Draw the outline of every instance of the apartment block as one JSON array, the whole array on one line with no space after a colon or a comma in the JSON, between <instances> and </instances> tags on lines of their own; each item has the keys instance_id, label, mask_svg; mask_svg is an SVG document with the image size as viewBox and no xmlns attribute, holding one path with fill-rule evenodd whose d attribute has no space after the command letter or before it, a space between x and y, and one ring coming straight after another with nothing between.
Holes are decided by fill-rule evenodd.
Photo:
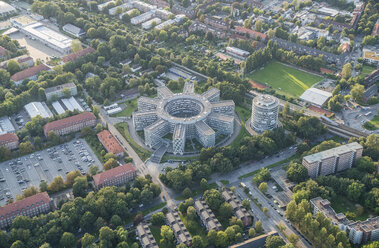
<instances>
[{"instance_id":1,"label":"apartment block","mask_svg":"<svg viewBox=\"0 0 379 248\"><path fill-rule=\"evenodd\" d=\"M2 146L7 148L10 150L17 149L19 145L19 141L18 136L14 133L5 133L0 135L0 146Z\"/></svg>"},{"instance_id":2,"label":"apartment block","mask_svg":"<svg viewBox=\"0 0 379 248\"><path fill-rule=\"evenodd\" d=\"M71 94L69 95L72 96L77 95L77 88L75 84L73 83L67 83L65 84L64 84L48 88L45 89L45 94L47 101L51 100L53 97L60 98L64 96L66 90L67 91Z\"/></svg>"},{"instance_id":3,"label":"apartment block","mask_svg":"<svg viewBox=\"0 0 379 248\"><path fill-rule=\"evenodd\" d=\"M185 226L181 220L178 213L176 211L172 211L167 213L166 218L167 224L169 225L173 232L178 244L180 243L184 243L185 245L190 246L192 243L192 238Z\"/></svg>"},{"instance_id":4,"label":"apartment block","mask_svg":"<svg viewBox=\"0 0 379 248\"><path fill-rule=\"evenodd\" d=\"M251 226L253 221L252 216L242 205L241 201L240 200L235 194L235 193L228 189L225 189L222 193L224 200L232 206L233 210L235 216L242 221L245 227Z\"/></svg>"},{"instance_id":5,"label":"apartment block","mask_svg":"<svg viewBox=\"0 0 379 248\"><path fill-rule=\"evenodd\" d=\"M103 187L112 186L117 186L125 184L126 182L134 180L136 176L136 171L132 164L128 163L121 166L116 167L95 175L93 176L93 180L96 188L99 189Z\"/></svg>"},{"instance_id":6,"label":"apartment block","mask_svg":"<svg viewBox=\"0 0 379 248\"><path fill-rule=\"evenodd\" d=\"M113 153L115 156L119 157L123 157L124 155L124 150L116 139L110 132L109 130L103 130L103 131L97 134L97 136L99 140L102 144L108 153Z\"/></svg>"},{"instance_id":7,"label":"apartment block","mask_svg":"<svg viewBox=\"0 0 379 248\"><path fill-rule=\"evenodd\" d=\"M65 135L70 133L79 131L83 128L89 126L87 127L92 127L96 125L96 116L91 112L85 112L83 113L51 122L50 122L43 126L45 136L47 137L49 132L52 131L59 135Z\"/></svg>"},{"instance_id":8,"label":"apartment block","mask_svg":"<svg viewBox=\"0 0 379 248\"><path fill-rule=\"evenodd\" d=\"M150 230L147 224L145 223L141 223L137 226L136 231L136 233L139 239L142 248L159 248L159 247Z\"/></svg>"},{"instance_id":9,"label":"apartment block","mask_svg":"<svg viewBox=\"0 0 379 248\"><path fill-rule=\"evenodd\" d=\"M5 228L12 224L13 219L20 215L25 216L32 217L36 216L40 214L49 212L52 210L52 206L51 201L49 196L46 192L42 192L15 202L4 206L0 208L0 228Z\"/></svg>"},{"instance_id":10,"label":"apartment block","mask_svg":"<svg viewBox=\"0 0 379 248\"><path fill-rule=\"evenodd\" d=\"M304 167L308 170L308 175L313 178L317 177L321 175L327 175L336 173L347 169L352 167L353 163L362 156L363 148L361 145L356 142L344 145L321 152L310 155L303 157L302 163Z\"/></svg>"},{"instance_id":11,"label":"apartment block","mask_svg":"<svg viewBox=\"0 0 379 248\"><path fill-rule=\"evenodd\" d=\"M348 220L344 214L340 213L336 213L332 207L330 201L321 197L317 197L310 200L312 212L315 215L320 212L324 214L331 222L333 224L338 226L341 230L345 231L350 240L354 244L360 244L372 241L379 241L379 216L367 219L363 221L356 221Z\"/></svg>"},{"instance_id":12,"label":"apartment block","mask_svg":"<svg viewBox=\"0 0 379 248\"><path fill-rule=\"evenodd\" d=\"M211 209L209 207L205 202L205 201L200 200L196 200L194 204L194 206L198 215L202 221L208 231L213 230L220 231L222 228L221 224L215 216Z\"/></svg>"}]
</instances>

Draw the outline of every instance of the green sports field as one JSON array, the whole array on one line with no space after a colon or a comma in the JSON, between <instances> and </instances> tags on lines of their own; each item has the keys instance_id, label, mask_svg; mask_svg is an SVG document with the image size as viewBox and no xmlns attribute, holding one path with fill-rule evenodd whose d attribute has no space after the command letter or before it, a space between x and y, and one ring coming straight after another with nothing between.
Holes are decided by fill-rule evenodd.
<instances>
[{"instance_id":1,"label":"green sports field","mask_svg":"<svg viewBox=\"0 0 379 248\"><path fill-rule=\"evenodd\" d=\"M247 75L247 78L260 83L270 86L274 89L279 93L286 95L290 97L299 97L303 92L309 88L314 84L322 80L323 77L311 74L282 64L278 62L274 61L266 65L263 70L257 69L254 73Z\"/></svg>"}]
</instances>

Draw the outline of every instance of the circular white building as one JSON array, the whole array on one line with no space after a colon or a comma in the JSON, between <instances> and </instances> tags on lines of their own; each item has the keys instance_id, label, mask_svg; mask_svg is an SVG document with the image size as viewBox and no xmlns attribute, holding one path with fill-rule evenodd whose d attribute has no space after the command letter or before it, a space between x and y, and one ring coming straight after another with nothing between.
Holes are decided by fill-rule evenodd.
<instances>
[{"instance_id":1,"label":"circular white building","mask_svg":"<svg viewBox=\"0 0 379 248\"><path fill-rule=\"evenodd\" d=\"M201 95L194 93L194 85L190 82L186 82L183 93L174 94L165 86L161 86L157 88L158 98L139 97L138 102L138 111L133 114L133 123L136 131L144 131L145 144L152 148L156 148L161 144L163 137L169 133L172 133L173 154L184 154L185 140L195 138L205 147L210 147L215 145L215 141L216 133L230 135L234 129L234 102L230 100L224 101L220 101L220 90L212 88Z\"/></svg>"},{"instance_id":2,"label":"circular white building","mask_svg":"<svg viewBox=\"0 0 379 248\"><path fill-rule=\"evenodd\" d=\"M276 128L278 125L278 121L279 103L278 99L270 95L261 95L254 98L252 102L252 111L251 120L250 124L253 129L258 132L262 132L266 130L270 130Z\"/></svg>"}]
</instances>

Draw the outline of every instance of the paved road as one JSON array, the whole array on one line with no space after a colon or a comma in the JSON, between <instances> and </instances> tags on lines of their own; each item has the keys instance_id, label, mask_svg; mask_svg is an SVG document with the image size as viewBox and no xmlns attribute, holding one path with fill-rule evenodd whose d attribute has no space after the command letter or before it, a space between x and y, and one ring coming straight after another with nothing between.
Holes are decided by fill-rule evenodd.
<instances>
[{"instance_id":1,"label":"paved road","mask_svg":"<svg viewBox=\"0 0 379 248\"><path fill-rule=\"evenodd\" d=\"M119 132L112 123L107 115L103 113L102 108L99 116L104 124L107 124L109 130L113 135L119 139L122 146L131 158L133 159L134 165L139 174L143 176L150 174L152 177L153 182L159 185L161 189L161 194L160 196L162 201L166 201L168 206L171 208L175 207L175 202L171 199L170 194L172 194L171 190L166 187L158 178L160 172L156 168L156 166L147 166L141 159L138 155L126 140Z\"/></svg>"}]
</instances>

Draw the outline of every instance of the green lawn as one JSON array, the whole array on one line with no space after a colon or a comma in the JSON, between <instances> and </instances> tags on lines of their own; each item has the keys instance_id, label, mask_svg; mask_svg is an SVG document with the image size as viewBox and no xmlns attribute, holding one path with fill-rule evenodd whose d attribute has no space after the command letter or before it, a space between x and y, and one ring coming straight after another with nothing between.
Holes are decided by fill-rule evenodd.
<instances>
[{"instance_id":1,"label":"green lawn","mask_svg":"<svg viewBox=\"0 0 379 248\"><path fill-rule=\"evenodd\" d=\"M152 207L147 209L142 212L142 215L145 216L150 213L160 209L166 206L167 203L166 202L162 202Z\"/></svg>"},{"instance_id":2,"label":"green lawn","mask_svg":"<svg viewBox=\"0 0 379 248\"><path fill-rule=\"evenodd\" d=\"M259 83L265 84L270 86L278 92L291 97L299 97L303 92L309 88L314 84L322 80L322 77L305 72L282 64L278 62L274 61L266 65L262 70L259 69L246 77L250 79Z\"/></svg>"},{"instance_id":3,"label":"green lawn","mask_svg":"<svg viewBox=\"0 0 379 248\"><path fill-rule=\"evenodd\" d=\"M361 75L365 76L370 73L377 68L367 65L363 65L361 73Z\"/></svg>"},{"instance_id":4,"label":"green lawn","mask_svg":"<svg viewBox=\"0 0 379 248\"><path fill-rule=\"evenodd\" d=\"M243 107L237 106L236 105L236 110L241 119L242 125L245 125L245 121L246 121L250 118L251 114L251 110L248 109Z\"/></svg>"},{"instance_id":5,"label":"green lawn","mask_svg":"<svg viewBox=\"0 0 379 248\"><path fill-rule=\"evenodd\" d=\"M370 123L371 123L376 126L379 127L379 114L375 115L377 116L373 116L375 117L371 120L370 119Z\"/></svg>"},{"instance_id":6,"label":"green lawn","mask_svg":"<svg viewBox=\"0 0 379 248\"><path fill-rule=\"evenodd\" d=\"M128 128L128 124L124 122L123 123L119 123L114 126L117 128L117 129L123 136L132 147L138 155L143 161L147 160L151 155L151 152L147 150L139 145L131 138Z\"/></svg>"},{"instance_id":7,"label":"green lawn","mask_svg":"<svg viewBox=\"0 0 379 248\"><path fill-rule=\"evenodd\" d=\"M332 206L336 213L342 213L346 214L346 212L350 212L355 213L356 209L356 207L354 203L349 200L344 196L337 195L331 202ZM365 220L369 217L369 213L366 211L364 211L362 215L356 216L355 220Z\"/></svg>"},{"instance_id":8,"label":"green lawn","mask_svg":"<svg viewBox=\"0 0 379 248\"><path fill-rule=\"evenodd\" d=\"M137 109L137 99L133 99L131 100L125 101L123 104L127 105L125 106L127 107L120 112L116 114L110 116L115 117L127 117L131 116L133 112Z\"/></svg>"},{"instance_id":9,"label":"green lawn","mask_svg":"<svg viewBox=\"0 0 379 248\"><path fill-rule=\"evenodd\" d=\"M165 247L161 247L160 242L160 241L162 238L160 231L161 227L162 226L159 226L151 225L150 228L151 231L153 236L155 239L157 243L160 248L164 248Z\"/></svg>"},{"instance_id":10,"label":"green lawn","mask_svg":"<svg viewBox=\"0 0 379 248\"><path fill-rule=\"evenodd\" d=\"M180 214L180 217L183 223L186 227L188 231L192 237L198 235L207 243L207 232L204 226L201 226L201 221L199 217L196 218L196 220L190 220L187 215Z\"/></svg>"}]
</instances>

